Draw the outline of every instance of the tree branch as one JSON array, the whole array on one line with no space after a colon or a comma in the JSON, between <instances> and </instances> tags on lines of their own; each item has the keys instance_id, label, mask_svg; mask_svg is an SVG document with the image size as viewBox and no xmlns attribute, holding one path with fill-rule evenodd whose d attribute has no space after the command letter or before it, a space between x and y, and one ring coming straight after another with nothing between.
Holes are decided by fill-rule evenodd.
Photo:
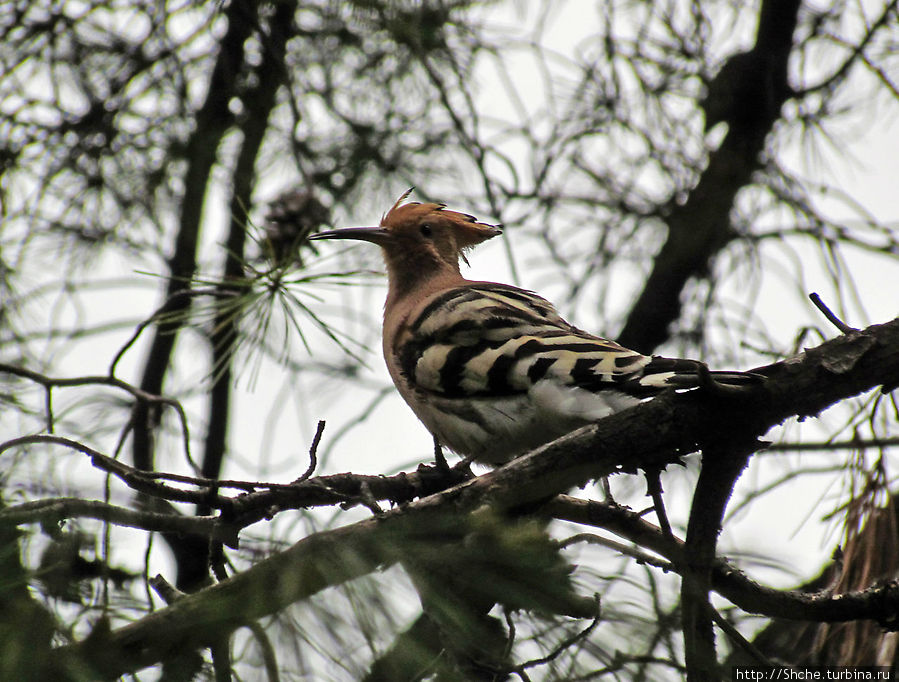
<instances>
[{"instance_id":1,"label":"tree branch","mask_svg":"<svg viewBox=\"0 0 899 682\"><path fill-rule=\"evenodd\" d=\"M713 564L716 556L717 541L726 507L736 482L754 451L760 447L755 438L745 444L738 442L726 446L705 449L702 458L702 465L692 501L683 556L686 562L681 566L681 601L685 659L689 680L715 680L719 679L711 614L713 610L709 597Z\"/></svg>"},{"instance_id":2,"label":"tree branch","mask_svg":"<svg viewBox=\"0 0 899 682\"><path fill-rule=\"evenodd\" d=\"M346 527L309 536L288 549L227 580L182 599L175 604L111 633L100 649L86 650L82 642L58 649L51 661L58 671L78 660L110 678L160 661L171 647L189 645L204 646L248 621L268 615L321 590L397 562L440 535L434 530L459 525L463 515L488 503L503 509L541 500L606 474L668 464L700 445L726 438L747 442L788 417L813 415L834 403L880 385L899 383L899 319L829 341L796 357L758 370L769 378L751 394L725 399L696 392L664 395L569 434L498 469L450 489ZM899 584L889 583L859 593L816 601L809 596L809 611L824 619L841 620L871 618L891 622L899 608ZM762 607L794 618L796 598L771 591L746 608L756 612ZM720 589L727 598L734 590Z\"/></svg>"},{"instance_id":3,"label":"tree branch","mask_svg":"<svg viewBox=\"0 0 899 682\"><path fill-rule=\"evenodd\" d=\"M222 279L218 287L224 293L235 293L233 282L243 274L243 260L247 235L246 211L251 204L252 190L256 179L255 166L284 73L284 53L292 18L296 11L296 1L276 3L274 13L270 19L268 35L260 36L264 49L262 62L257 68L255 84L240 94L246 112L237 120L243 135L231 177L230 217ZM240 318L232 306L221 306L216 312L208 338L212 356L211 381L207 411L207 428L200 474L208 478L219 478L227 447L227 438L231 407L234 351L240 331ZM208 577L209 549L204 539L180 536L166 537L178 560L178 586L188 592L203 584ZM217 678L221 675L228 648L219 646L214 657ZM202 502L196 509L197 516L207 516L211 508ZM256 21L256 10L244 10L252 15L240 21Z\"/></svg>"},{"instance_id":4,"label":"tree branch","mask_svg":"<svg viewBox=\"0 0 899 682\"><path fill-rule=\"evenodd\" d=\"M882 582L864 590L834 595L830 593L802 590L777 590L755 582L727 561L717 557L712 565L711 582L712 588L744 611L769 617L801 621L824 622L842 622L863 619L872 619L886 628L897 629L896 605L899 598L899 581ZM670 561L676 572L686 563L684 541L671 537L666 537L658 527L646 521L635 512L609 503L590 501L561 495L548 503L545 511L555 518L602 528L645 548L650 549Z\"/></svg>"},{"instance_id":5,"label":"tree branch","mask_svg":"<svg viewBox=\"0 0 899 682\"><path fill-rule=\"evenodd\" d=\"M133 510L94 500L86 500L79 498L65 497L32 501L0 509L0 526L14 526L33 523L51 525L70 518L90 518L121 526L136 528L149 531L202 534L210 537L215 530L216 520L212 517L185 516Z\"/></svg>"},{"instance_id":6,"label":"tree branch","mask_svg":"<svg viewBox=\"0 0 899 682\"><path fill-rule=\"evenodd\" d=\"M751 51L734 55L710 84L706 101L707 125L722 120L728 123L729 130L720 147L710 155L708 165L685 203L673 205L667 219L668 237L655 259L652 270L617 339L622 345L648 354L668 338L668 326L681 316L681 294L688 281L695 277L707 277L709 261L736 236L729 217L737 193L751 181L752 174L761 167L760 155L767 135L780 115L781 107L790 95L787 79L787 66L792 46L792 35L797 22L800 0L765 0L762 4L755 46Z\"/></svg>"},{"instance_id":7,"label":"tree branch","mask_svg":"<svg viewBox=\"0 0 899 682\"><path fill-rule=\"evenodd\" d=\"M243 260L247 235L246 211L251 204L252 190L256 180L255 165L268 125L268 121L276 100L276 94L284 78L285 48L297 2L278 2L268 23L268 35L263 37L263 58L257 69L257 81L240 96L246 110L238 121L243 137L232 174L229 229L225 245L225 260L220 288L223 294L235 294L233 281L243 275ZM209 338L212 355L212 375L214 379L209 395L208 424L201 474L209 478L218 478L226 449L227 427L229 422L232 384L232 365L235 343L240 331L237 316L231 306L223 306L216 312ZM200 515L208 514L209 510L201 506L196 512Z\"/></svg>"},{"instance_id":8,"label":"tree branch","mask_svg":"<svg viewBox=\"0 0 899 682\"><path fill-rule=\"evenodd\" d=\"M173 253L168 261L170 271L165 299L168 304L155 330L144 366L141 389L150 394L161 393L176 338L189 308L190 298L174 296L178 291L188 287L196 269L196 252L199 241L202 212L208 183L221 140L232 121L229 103L238 85L236 74L240 73L244 58L244 44L257 23L256 3L233 2L223 10L229 27L221 40L219 53L211 75L205 102L196 115L196 125L187 143L184 155L188 164L184 179L185 194L180 203L181 210ZM152 433L158 420L146 404L138 403L135 410L133 449L134 465L145 470L153 470Z\"/></svg>"},{"instance_id":9,"label":"tree branch","mask_svg":"<svg viewBox=\"0 0 899 682\"><path fill-rule=\"evenodd\" d=\"M441 491L473 477L468 464L463 461L451 468L420 465L417 471L389 476L367 476L348 473L306 478L307 471L293 483L285 484L254 481L219 480L160 472L148 472L128 465L75 440L51 434L33 434L0 443L0 454L9 449L35 443L62 445L89 456L93 466L114 476L131 489L155 500L202 505L221 511L220 517L198 517L203 522L191 523L188 517L173 516L170 522L155 521L145 529L183 534L196 533L236 548L238 531L261 520L270 519L277 513L284 510L336 505L346 508L365 503L365 497L400 504ZM80 516L97 519L97 509L68 503L64 497L17 506L23 513L5 516L14 525L42 520L45 516L56 516L58 520ZM222 494L222 489L235 489L246 492L235 497ZM168 485L165 480L199 488L194 490ZM318 430L310 452L313 457L322 430ZM172 516L173 512L160 512L152 516Z\"/></svg>"}]
</instances>

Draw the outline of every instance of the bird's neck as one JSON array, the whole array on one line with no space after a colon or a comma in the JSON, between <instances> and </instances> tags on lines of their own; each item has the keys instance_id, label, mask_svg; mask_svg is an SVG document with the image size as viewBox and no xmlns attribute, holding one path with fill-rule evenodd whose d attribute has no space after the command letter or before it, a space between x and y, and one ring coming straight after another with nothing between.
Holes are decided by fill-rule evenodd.
<instances>
[{"instance_id":1,"label":"bird's neck","mask_svg":"<svg viewBox=\"0 0 899 682\"><path fill-rule=\"evenodd\" d=\"M413 273L408 271L401 275L392 271L388 272L388 293L384 310L385 322L384 327L385 337L392 337L404 326L407 319L422 303L435 295L452 288L463 285L469 282L460 273L458 269L447 266L428 270L420 270Z\"/></svg>"},{"instance_id":2,"label":"bird's neck","mask_svg":"<svg viewBox=\"0 0 899 682\"><path fill-rule=\"evenodd\" d=\"M460 272L458 262L450 263L435 255L431 257L420 254L413 258L406 254L388 254L386 258L388 273L388 295L386 305L388 310L398 305L405 307L435 292L461 284L466 281Z\"/></svg>"}]
</instances>

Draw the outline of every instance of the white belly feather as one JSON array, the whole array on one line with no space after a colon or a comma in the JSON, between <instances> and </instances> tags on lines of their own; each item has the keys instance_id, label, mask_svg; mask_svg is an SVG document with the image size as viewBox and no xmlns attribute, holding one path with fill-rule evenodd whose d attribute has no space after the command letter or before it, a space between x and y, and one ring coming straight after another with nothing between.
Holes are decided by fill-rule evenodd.
<instances>
[{"instance_id":1,"label":"white belly feather","mask_svg":"<svg viewBox=\"0 0 899 682\"><path fill-rule=\"evenodd\" d=\"M594 392L571 386L561 386L554 380L539 381L526 393L505 397L468 397L462 400L430 395L420 395L410 403L421 420L443 445L454 451L474 456L479 462L500 464L587 424L639 403L639 399L614 390Z\"/></svg>"}]
</instances>

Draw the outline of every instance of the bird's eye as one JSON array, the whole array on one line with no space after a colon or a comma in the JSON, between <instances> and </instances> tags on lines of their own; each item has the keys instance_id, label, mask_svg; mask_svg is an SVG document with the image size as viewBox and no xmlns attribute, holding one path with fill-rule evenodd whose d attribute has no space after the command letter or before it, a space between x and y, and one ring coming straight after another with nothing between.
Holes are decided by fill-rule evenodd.
<instances>
[{"instance_id":1,"label":"bird's eye","mask_svg":"<svg viewBox=\"0 0 899 682\"><path fill-rule=\"evenodd\" d=\"M420 234L426 238L431 238L433 233L432 225L425 223L420 226Z\"/></svg>"}]
</instances>

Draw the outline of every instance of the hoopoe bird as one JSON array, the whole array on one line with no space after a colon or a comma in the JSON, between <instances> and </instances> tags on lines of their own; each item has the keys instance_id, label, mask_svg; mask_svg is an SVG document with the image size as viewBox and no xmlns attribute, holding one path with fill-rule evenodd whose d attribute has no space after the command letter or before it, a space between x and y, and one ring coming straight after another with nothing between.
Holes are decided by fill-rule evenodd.
<instances>
[{"instance_id":1,"label":"hoopoe bird","mask_svg":"<svg viewBox=\"0 0 899 682\"><path fill-rule=\"evenodd\" d=\"M435 203L403 202L412 190L407 191L382 218L379 227L352 227L317 233L309 239L341 239L366 241L381 246L388 274L388 292L384 309L383 352L393 383L409 406L441 445L483 463L498 465L582 426L636 404L669 388L688 389L703 386L734 387L756 382L760 377L748 373L711 371L700 361L644 355L574 327L561 317L550 302L530 291L500 283L466 280L460 272L459 259L465 260L465 251L502 233L499 228Z\"/></svg>"}]
</instances>

